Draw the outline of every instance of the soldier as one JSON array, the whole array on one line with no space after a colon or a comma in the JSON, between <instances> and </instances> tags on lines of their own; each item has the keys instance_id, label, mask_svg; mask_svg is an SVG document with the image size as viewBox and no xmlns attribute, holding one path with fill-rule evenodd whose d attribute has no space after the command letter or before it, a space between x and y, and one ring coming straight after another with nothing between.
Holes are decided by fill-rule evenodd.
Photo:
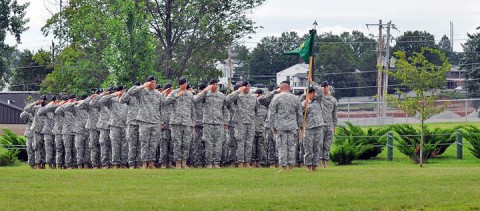
<instances>
[{"instance_id":1,"label":"soldier","mask_svg":"<svg viewBox=\"0 0 480 211\"><path fill-rule=\"evenodd\" d=\"M306 167L307 171L315 171L318 165L320 160L319 151L319 147L322 146L323 138L323 131L324 121L322 115L322 99L323 95L318 85L315 82L311 81L312 85L308 87L308 93L305 100L302 103L305 112L304 115L305 121L302 129L302 133L303 137L300 138L304 141L304 147L305 151L304 158L304 163Z\"/></svg>"},{"instance_id":2,"label":"soldier","mask_svg":"<svg viewBox=\"0 0 480 211\"><path fill-rule=\"evenodd\" d=\"M33 146L34 132L31 127L34 117L33 108L36 104L37 102L36 101L26 105L23 112L20 114L20 118L25 121L26 121L27 125L24 134L27 140L26 144L28 160L28 163L33 170L35 167L35 154Z\"/></svg>"},{"instance_id":3,"label":"soldier","mask_svg":"<svg viewBox=\"0 0 480 211\"><path fill-rule=\"evenodd\" d=\"M163 92L163 88L161 84L156 84L155 89L161 93Z\"/></svg>"},{"instance_id":4,"label":"soldier","mask_svg":"<svg viewBox=\"0 0 480 211\"><path fill-rule=\"evenodd\" d=\"M74 145L75 145L77 162L78 169L89 168L90 152L88 145L88 130L86 129L86 125L88 118L88 101L85 101L88 95L83 95L80 101L77 101L74 107L75 115L75 122L73 130L75 134Z\"/></svg>"},{"instance_id":5,"label":"soldier","mask_svg":"<svg viewBox=\"0 0 480 211\"><path fill-rule=\"evenodd\" d=\"M125 134L126 122L128 105L120 103L120 98L125 92L125 87L122 85L115 88L115 93L104 96L100 101L101 104L108 105L111 110L110 118L108 124L110 127L110 136L112 151L112 164L115 169L122 168L126 168L127 164L128 152L128 145L126 141Z\"/></svg>"},{"instance_id":6,"label":"soldier","mask_svg":"<svg viewBox=\"0 0 480 211\"><path fill-rule=\"evenodd\" d=\"M170 128L169 123L173 109L171 105L164 105L161 110L161 116L162 120L161 126L162 124L161 130L160 151L160 156L159 163L161 164L161 168L173 167L173 145L171 141L171 132ZM163 88L164 92L161 94L166 98L172 91L172 83L166 83Z\"/></svg>"},{"instance_id":7,"label":"soldier","mask_svg":"<svg viewBox=\"0 0 480 211\"><path fill-rule=\"evenodd\" d=\"M135 87L140 86L140 82L136 82L132 88L131 88L124 94L120 98L120 102L128 105L127 121L126 122L127 126L126 133L126 138L128 145L128 164L130 169L138 168L141 164L140 150L139 133L139 128L137 120L139 109L139 98L135 96L131 96L130 91Z\"/></svg>"},{"instance_id":8,"label":"soldier","mask_svg":"<svg viewBox=\"0 0 480 211\"><path fill-rule=\"evenodd\" d=\"M100 112L100 115L97 123L96 124L97 129L101 132L99 133L100 155L100 160L102 168L106 169L110 168L111 160L111 141L109 137L110 132L108 122L110 118L110 110L109 105L105 105L101 103L101 99L105 96L110 94L113 90L113 87L109 87L106 91L101 94L93 99L89 104L94 107L98 108Z\"/></svg>"},{"instance_id":9,"label":"soldier","mask_svg":"<svg viewBox=\"0 0 480 211\"><path fill-rule=\"evenodd\" d=\"M63 139L63 130L64 114L61 108L68 100L68 95L63 95L65 96L62 96L61 100L56 106L55 104L56 108L54 113L55 115L54 126L52 131L54 135L55 139L56 168L61 169L65 167L65 151Z\"/></svg>"},{"instance_id":10,"label":"soldier","mask_svg":"<svg viewBox=\"0 0 480 211\"><path fill-rule=\"evenodd\" d=\"M158 144L158 138L160 134L161 124L161 109L165 100L163 95L155 89L156 81L155 76L148 76L143 86L138 86L133 88L129 91L131 96L134 96L140 98L140 105L137 117L139 128L139 137L141 144L141 152L142 168L144 169L148 168L152 169L156 168L154 164L155 156L155 150Z\"/></svg>"},{"instance_id":11,"label":"soldier","mask_svg":"<svg viewBox=\"0 0 480 211\"><path fill-rule=\"evenodd\" d=\"M64 118L63 121L62 134L63 132L63 143L65 151L65 167L68 169L77 168L76 155L76 151L75 147L74 142L75 135L73 130L75 124L74 107L76 104L76 95L71 94L69 98L66 103L59 107L63 113Z\"/></svg>"},{"instance_id":12,"label":"soldier","mask_svg":"<svg viewBox=\"0 0 480 211\"><path fill-rule=\"evenodd\" d=\"M304 160L305 150L304 146L303 137L301 137L301 134L295 135L295 137L297 143L296 152L296 156L297 166L299 167L303 167L304 165ZM294 93L296 96L300 104L302 102L306 99L306 95L303 90L299 90Z\"/></svg>"},{"instance_id":13,"label":"soldier","mask_svg":"<svg viewBox=\"0 0 480 211\"><path fill-rule=\"evenodd\" d=\"M179 88L171 92L166 99L166 104L172 104L173 109L172 116L169 123L171 128L171 135L173 144L174 158L176 165L177 169L181 168L188 169L187 162L189 154L190 145L192 140L192 130L193 124L195 120L195 112L193 102L193 94L187 90L187 80L183 77L178 80Z\"/></svg>"},{"instance_id":14,"label":"soldier","mask_svg":"<svg viewBox=\"0 0 480 211\"><path fill-rule=\"evenodd\" d=\"M218 79L212 79L209 86L199 92L195 100L204 103L202 120L203 126L203 130L202 139L205 144L205 162L208 168L220 168L220 164L222 153L222 147L225 141L225 130L227 130L227 119L228 109L224 94L218 91Z\"/></svg>"},{"instance_id":15,"label":"soldier","mask_svg":"<svg viewBox=\"0 0 480 211\"><path fill-rule=\"evenodd\" d=\"M323 135L324 133L323 143L320 147L321 152L320 153L320 157L322 160L323 167L326 168L328 167L329 156L330 146L333 140L333 139L338 121L337 118L337 100L332 96L331 96L329 83L324 81L321 85L324 96L322 102L322 114L324 119L325 125L323 128Z\"/></svg>"},{"instance_id":16,"label":"soldier","mask_svg":"<svg viewBox=\"0 0 480 211\"><path fill-rule=\"evenodd\" d=\"M44 126L42 130L43 135L44 133L45 147L45 156L46 162L51 170L55 168L55 144L54 135L52 131L54 126L55 120L55 113L54 113L57 107L58 102L56 96L52 96L51 100L45 107L45 109L42 109L42 113L46 116Z\"/></svg>"},{"instance_id":17,"label":"soldier","mask_svg":"<svg viewBox=\"0 0 480 211\"><path fill-rule=\"evenodd\" d=\"M267 115L265 121L265 128L264 133L265 131L265 136L267 164L271 166L272 167L278 167L278 152L276 147L276 143L275 136L273 133L273 127L271 124L269 111L267 111ZM269 106L274 96L280 93L280 89L277 87L273 90L265 95L262 96L258 98L258 100L259 104L266 107L270 110L270 106Z\"/></svg>"},{"instance_id":18,"label":"soldier","mask_svg":"<svg viewBox=\"0 0 480 211\"><path fill-rule=\"evenodd\" d=\"M236 103L237 110L235 112L234 118L237 124L235 126L235 138L237 145L236 158L236 162L239 167L251 167L252 150L252 146L255 133L254 123L255 119L255 110L257 106L257 100L250 92L250 84L247 82L243 82L241 86L238 90L233 92L226 97L226 101L232 103Z\"/></svg>"},{"instance_id":19,"label":"soldier","mask_svg":"<svg viewBox=\"0 0 480 211\"><path fill-rule=\"evenodd\" d=\"M92 95L85 99L82 105L87 106L88 112L88 116L85 128L88 130L88 148L90 153L90 157L89 161L93 168L93 169L97 169L101 166L100 157L100 147L99 138L100 132L97 128L96 125L98 121L100 114L100 108L93 106L91 102L96 98L100 96L97 96L102 93L104 89L98 88L91 90L94 92Z\"/></svg>"},{"instance_id":20,"label":"soldier","mask_svg":"<svg viewBox=\"0 0 480 211\"><path fill-rule=\"evenodd\" d=\"M236 123L234 117L235 112L237 107L236 102L227 102L228 114L228 129L226 135L226 139L222 152L223 162L225 166L232 164L232 165L235 163L237 146L235 138L235 127ZM239 89L240 85L235 85L234 87L234 91L236 91Z\"/></svg>"},{"instance_id":21,"label":"soldier","mask_svg":"<svg viewBox=\"0 0 480 211\"><path fill-rule=\"evenodd\" d=\"M273 133L277 135L277 144L279 161L283 171L293 169L295 162L295 146L296 148L295 134L298 133L298 128L301 127L302 121L302 109L300 103L294 95L290 93L290 83L284 80L280 85L280 93L272 99L269 110L271 123L273 127Z\"/></svg>"},{"instance_id":22,"label":"soldier","mask_svg":"<svg viewBox=\"0 0 480 211\"><path fill-rule=\"evenodd\" d=\"M45 153L44 138L42 132L46 117L46 112L43 112L44 109L47 102L47 99L45 95L42 95L38 101L37 99L37 102L33 109L34 113L35 113L32 125L31 127L34 132L34 141L33 145L35 153L35 164L37 167L37 169L44 169L45 159Z\"/></svg>"},{"instance_id":23,"label":"soldier","mask_svg":"<svg viewBox=\"0 0 480 211\"><path fill-rule=\"evenodd\" d=\"M203 131L203 122L202 124L203 118L204 106L205 102L198 94L194 96L195 119L194 133L193 141L191 147L191 162L192 166L197 167L202 167L205 163L205 156L204 158L205 146L203 139L202 141ZM198 92L201 93L206 87L206 83L200 83L198 87Z\"/></svg>"},{"instance_id":24,"label":"soldier","mask_svg":"<svg viewBox=\"0 0 480 211\"><path fill-rule=\"evenodd\" d=\"M263 166L267 165L265 137L265 132L264 134L265 126L265 122L267 114L267 107L263 105L259 104L257 105L255 113L256 113L255 118L255 133L253 146L252 153L252 161L254 162L254 166L257 167ZM259 89L257 89L254 95L257 99L262 96L263 92L263 90Z\"/></svg>"}]
</instances>

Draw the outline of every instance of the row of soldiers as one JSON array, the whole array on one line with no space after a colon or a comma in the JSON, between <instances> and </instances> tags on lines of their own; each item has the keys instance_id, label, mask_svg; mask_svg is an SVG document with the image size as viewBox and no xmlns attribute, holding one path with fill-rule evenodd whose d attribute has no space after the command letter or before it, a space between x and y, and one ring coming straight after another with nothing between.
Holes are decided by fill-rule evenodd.
<instances>
[{"instance_id":1,"label":"row of soldiers","mask_svg":"<svg viewBox=\"0 0 480 211\"><path fill-rule=\"evenodd\" d=\"M282 166L286 171L298 163L305 163L308 170L315 170L318 165L327 166L328 153L337 121L336 116L336 100L330 95L327 83L322 83L322 89L315 83L306 90L308 94L298 97L290 93L290 84L286 81L282 82L279 88L266 94L260 89L251 94L249 82L244 82L231 93L227 95L219 91L218 80L214 79L210 80L209 85L203 83L199 85L197 90L191 90L185 78L178 79L178 88L174 90L172 84L168 83L163 86L157 85L155 77L149 75L143 84L137 83L128 90L123 86L111 87L106 90L94 89L90 96L83 96L78 99L75 95L56 97L41 96L39 100L27 105L21 115L28 123L26 131L29 165L33 168L44 169L46 164L51 168L151 168L166 167L185 168L195 167L218 168L233 165L237 167Z\"/></svg>"}]
</instances>

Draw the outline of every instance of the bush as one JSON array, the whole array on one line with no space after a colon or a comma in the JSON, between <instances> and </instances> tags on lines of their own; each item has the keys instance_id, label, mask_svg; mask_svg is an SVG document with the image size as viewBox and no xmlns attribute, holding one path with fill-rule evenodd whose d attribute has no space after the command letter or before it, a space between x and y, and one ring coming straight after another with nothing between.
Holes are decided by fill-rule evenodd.
<instances>
[{"instance_id":1,"label":"bush","mask_svg":"<svg viewBox=\"0 0 480 211\"><path fill-rule=\"evenodd\" d=\"M436 157L444 153L449 146L456 141L456 137L455 130L458 128L450 129L444 129L436 128L433 130L428 129L428 127L425 127L424 132L423 159L426 162L429 158ZM389 127L393 130L394 138L397 143L397 147L401 153L406 154L413 162L419 163L420 153L421 131L420 129L416 129L409 125L402 124L398 125L393 125Z\"/></svg>"},{"instance_id":2,"label":"bush","mask_svg":"<svg viewBox=\"0 0 480 211\"><path fill-rule=\"evenodd\" d=\"M12 151L16 150L17 151L16 155L18 160L23 161L28 161L28 156L26 148L25 150L26 144L26 139L24 136L20 136L7 129L3 129L3 133L0 137L0 146L4 146L2 147L7 150Z\"/></svg>"},{"instance_id":3,"label":"bush","mask_svg":"<svg viewBox=\"0 0 480 211\"><path fill-rule=\"evenodd\" d=\"M14 165L17 160L17 158L18 150L7 150L3 148L0 148L0 166L7 166Z\"/></svg>"},{"instance_id":4,"label":"bush","mask_svg":"<svg viewBox=\"0 0 480 211\"><path fill-rule=\"evenodd\" d=\"M468 125L469 126L465 126L461 131L464 138L469 141L472 146L473 147L468 147L468 148L475 157L480 158L480 130L474 126Z\"/></svg>"},{"instance_id":5,"label":"bush","mask_svg":"<svg viewBox=\"0 0 480 211\"><path fill-rule=\"evenodd\" d=\"M353 160L357 159L361 156L366 159L377 156L381 151L383 147L380 147L380 149L375 149L373 146L373 142L377 143L376 141L372 141L372 137L368 137L368 133L373 134L374 129L369 129L369 132L366 132L361 128L357 126L353 126L351 123L347 122L347 126L339 126L337 129L331 153L331 159L339 165L346 165L351 164Z\"/></svg>"}]
</instances>

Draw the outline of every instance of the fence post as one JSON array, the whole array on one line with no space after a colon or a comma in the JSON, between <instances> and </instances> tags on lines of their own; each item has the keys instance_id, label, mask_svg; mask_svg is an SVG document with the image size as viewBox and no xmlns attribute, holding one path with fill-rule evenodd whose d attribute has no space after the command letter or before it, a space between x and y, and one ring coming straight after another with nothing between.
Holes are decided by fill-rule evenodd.
<instances>
[{"instance_id":1,"label":"fence post","mask_svg":"<svg viewBox=\"0 0 480 211\"><path fill-rule=\"evenodd\" d=\"M388 161L392 161L393 159L393 134L390 130L387 134L387 153Z\"/></svg>"},{"instance_id":2,"label":"fence post","mask_svg":"<svg viewBox=\"0 0 480 211\"><path fill-rule=\"evenodd\" d=\"M456 131L457 147L457 159L462 160L463 158L463 138L461 133L460 130L457 129Z\"/></svg>"}]
</instances>

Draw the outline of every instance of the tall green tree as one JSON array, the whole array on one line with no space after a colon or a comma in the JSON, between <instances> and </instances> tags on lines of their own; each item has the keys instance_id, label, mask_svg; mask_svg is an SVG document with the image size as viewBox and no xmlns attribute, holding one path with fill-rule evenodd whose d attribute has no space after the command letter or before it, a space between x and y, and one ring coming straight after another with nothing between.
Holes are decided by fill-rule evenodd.
<instances>
[{"instance_id":1,"label":"tall green tree","mask_svg":"<svg viewBox=\"0 0 480 211\"><path fill-rule=\"evenodd\" d=\"M25 25L29 22L29 18L25 18L26 12L27 7L29 6L29 2L22 4L18 4L17 0L2 0L0 3L0 89L2 89L7 81L9 76L11 72L10 65L11 56L14 51L12 47L7 45L4 41L9 33L14 36L17 43L21 43L21 34L29 28Z\"/></svg>"},{"instance_id":2,"label":"tall green tree","mask_svg":"<svg viewBox=\"0 0 480 211\"><path fill-rule=\"evenodd\" d=\"M52 58L51 53L43 50L40 50L34 54L29 50L24 50L18 54L18 61L16 61L9 82L9 90L14 91L39 91L41 82L45 79L47 74L53 71L53 65L51 59Z\"/></svg>"},{"instance_id":3,"label":"tall green tree","mask_svg":"<svg viewBox=\"0 0 480 211\"><path fill-rule=\"evenodd\" d=\"M460 68L466 71L466 75L467 81L466 87L468 92L468 96L471 98L480 98L480 54L479 56L480 48L480 33L477 32L472 34L468 33L468 39L463 45L464 55L460 63ZM480 106L480 101L474 101L474 105L477 110ZM476 29L479 30L480 26Z\"/></svg>"},{"instance_id":4,"label":"tall green tree","mask_svg":"<svg viewBox=\"0 0 480 211\"><path fill-rule=\"evenodd\" d=\"M404 34L396 38L396 43L394 47L393 48L393 52L399 51L403 51L405 52L407 57L409 57L415 52L419 52L424 48L428 48L437 49L438 47L435 42L435 38L434 35L425 31L421 31L415 30L417 31L408 31L404 32Z\"/></svg>"},{"instance_id":5,"label":"tall green tree","mask_svg":"<svg viewBox=\"0 0 480 211\"><path fill-rule=\"evenodd\" d=\"M422 48L420 52L413 52L411 56L408 57L406 52L402 51L395 52L395 56L399 58L396 63L396 71L387 73L395 78L402 81L402 85L408 87L415 93L416 97L410 97L406 95L406 93L399 91L401 98L390 98L395 106L406 113L419 119L421 123L421 137L419 145L419 156L417 161L422 166L424 161L423 159L425 156L423 152L424 142L425 121L434 115L443 111L446 105L438 106L437 101L440 98L435 93L436 90L444 87L446 82L446 76L451 67L445 54L438 49ZM432 61L428 59L432 57ZM439 61L442 63L437 63Z\"/></svg>"},{"instance_id":6,"label":"tall green tree","mask_svg":"<svg viewBox=\"0 0 480 211\"><path fill-rule=\"evenodd\" d=\"M185 71L189 71L190 67L201 68L209 64L213 66L212 60L222 60L216 52L223 51L237 39L242 37L247 34L255 32L256 27L248 15L254 8L262 4L265 0L236 0L228 1L206 0L149 0L147 4L148 11L153 18L151 24L154 33L160 44L158 47L158 57L166 78L175 78L183 75Z\"/></svg>"}]
</instances>

